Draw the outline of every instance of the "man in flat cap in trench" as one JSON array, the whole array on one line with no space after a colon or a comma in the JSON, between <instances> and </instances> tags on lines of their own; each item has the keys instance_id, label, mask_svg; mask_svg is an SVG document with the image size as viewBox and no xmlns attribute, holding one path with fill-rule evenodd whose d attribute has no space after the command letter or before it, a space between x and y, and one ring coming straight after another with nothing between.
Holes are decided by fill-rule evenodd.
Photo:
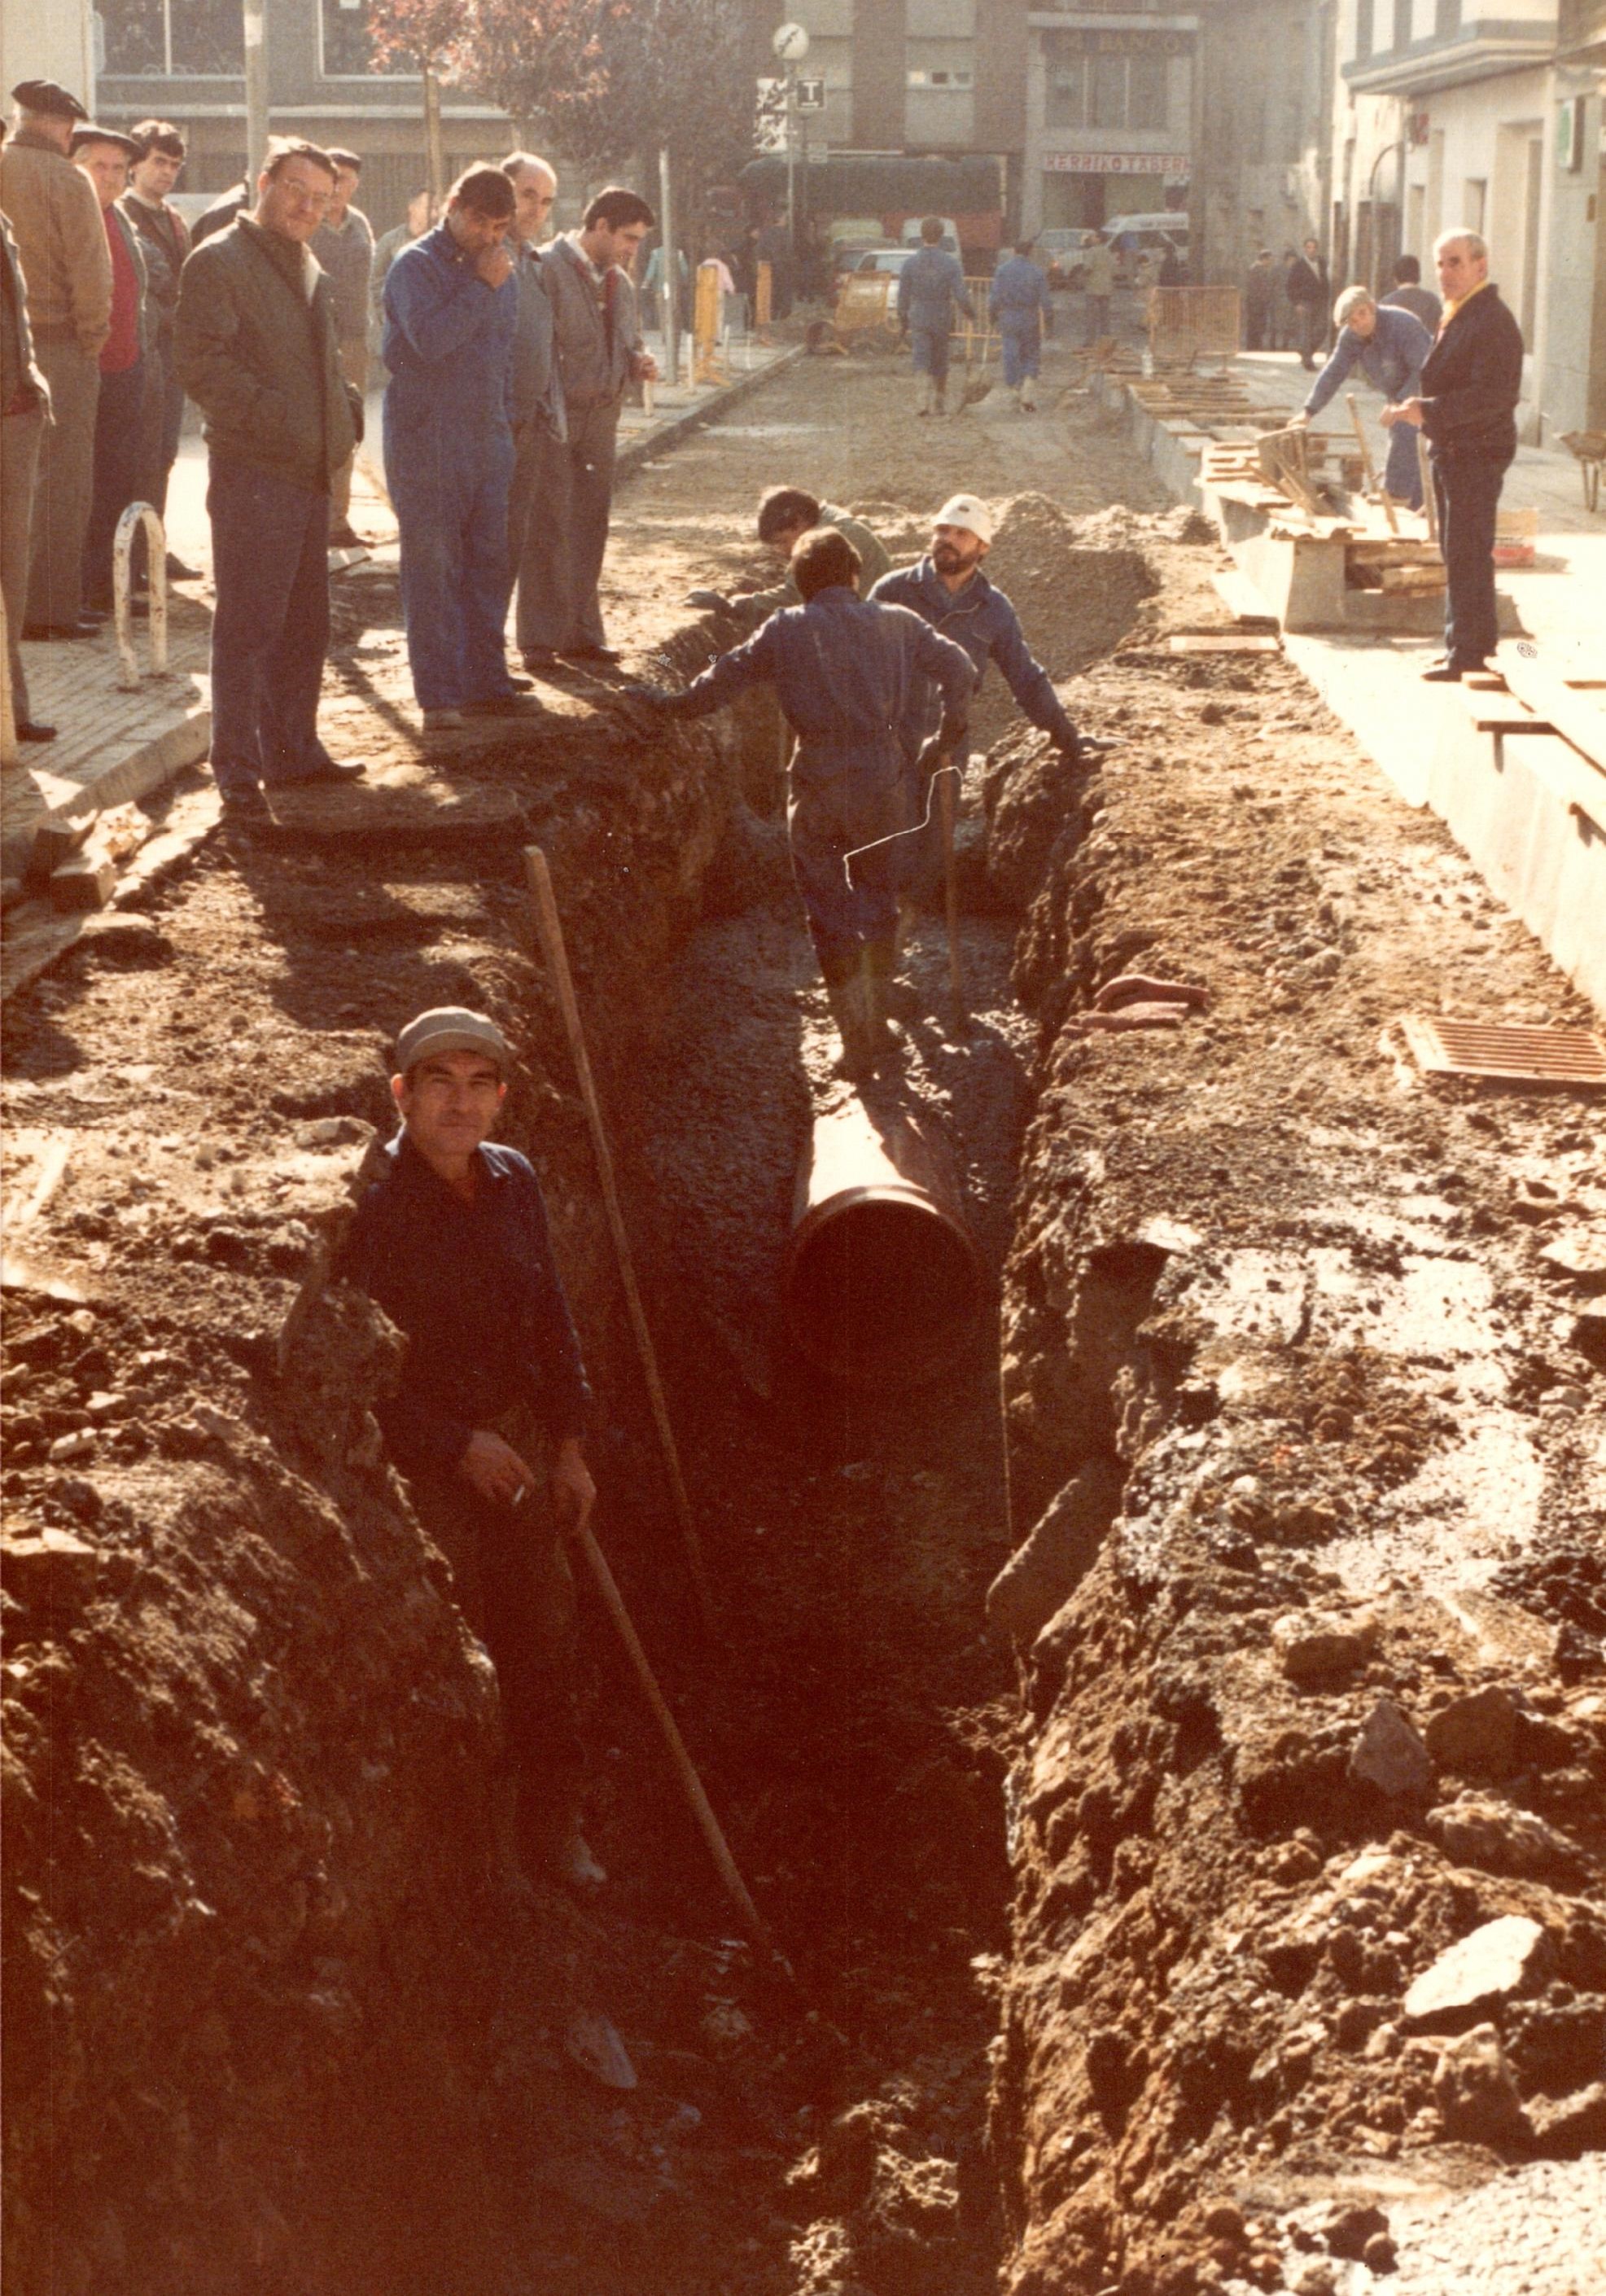
<instances>
[{"instance_id":1,"label":"man in flat cap in trench","mask_svg":"<svg viewBox=\"0 0 1606 2296\"><path fill-rule=\"evenodd\" d=\"M398 1388L375 1407L394 1462L407 1480L420 1520L452 1565L458 1603L495 1662L504 1725L496 1792L498 1837L510 1873L550 1875L582 1889L606 1878L579 1832L582 1752L578 1735L575 1587L565 1544L586 1526L596 1496L582 1448L589 1393L578 1340L552 1251L542 1192L532 1167L518 1151L491 1143L505 1099L512 1054L500 1029L487 1015L449 1006L421 1013L399 1033L392 1090L403 1123L384 1153L384 1169L359 1203L340 1272L366 1290L407 1338Z\"/></svg>"}]
</instances>

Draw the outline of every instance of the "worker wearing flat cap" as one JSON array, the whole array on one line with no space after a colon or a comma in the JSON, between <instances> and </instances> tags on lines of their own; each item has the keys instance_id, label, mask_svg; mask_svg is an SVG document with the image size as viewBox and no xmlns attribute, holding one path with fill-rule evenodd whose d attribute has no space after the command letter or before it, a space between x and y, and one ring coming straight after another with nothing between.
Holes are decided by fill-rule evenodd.
<instances>
[{"instance_id":1,"label":"worker wearing flat cap","mask_svg":"<svg viewBox=\"0 0 1606 2296\"><path fill-rule=\"evenodd\" d=\"M586 1525L595 1495L582 1448L589 1393L578 1341L553 1254L542 1192L529 1161L492 1138L505 1102L512 1054L500 1029L487 1015L445 1007L421 1013L399 1033L392 1091L403 1122L356 1213L340 1272L368 1292L407 1338L397 1389L374 1407L394 1461L408 1481L420 1520L452 1565L458 1603L494 1660L502 1698L502 1746L496 1784L497 1832L511 1879L545 1871L578 1887L604 1879L578 1828L583 1758L578 1736L574 1583L564 1543Z\"/></svg>"},{"instance_id":2,"label":"worker wearing flat cap","mask_svg":"<svg viewBox=\"0 0 1606 2296\"><path fill-rule=\"evenodd\" d=\"M140 155L135 139L119 131L92 123L74 128L71 153L95 187L114 275L110 333L99 354L100 383L93 462L91 509L85 537L82 567L83 602L86 611L109 614L113 605L113 541L121 515L136 496L147 371L146 364L148 268L140 237L122 207L131 161Z\"/></svg>"},{"instance_id":3,"label":"worker wearing flat cap","mask_svg":"<svg viewBox=\"0 0 1606 2296\"><path fill-rule=\"evenodd\" d=\"M30 638L70 639L90 636L97 626L82 614L81 558L90 510L101 352L110 335L112 297L111 258L95 188L71 155L72 135L88 116L81 102L53 81L28 80L15 86L16 122L0 157L0 205L12 225L27 291L35 357L50 393L51 422L41 444L33 509L32 540L24 635Z\"/></svg>"},{"instance_id":4,"label":"worker wearing flat cap","mask_svg":"<svg viewBox=\"0 0 1606 2296\"><path fill-rule=\"evenodd\" d=\"M930 553L916 563L883 575L871 593L873 603L906 607L964 651L973 664L979 687L990 664L996 667L1027 719L1050 734L1056 747L1073 761L1081 752L1081 741L1048 675L1026 644L1016 610L981 570L994 537L992 513L980 497L963 493L952 496L936 514ZM917 821L926 815L925 775L937 759L931 746L944 708L937 690L928 684L918 695L907 750L910 800ZM903 849L905 891L911 896L933 865L930 839L909 839ZM943 752L963 770L964 755Z\"/></svg>"}]
</instances>

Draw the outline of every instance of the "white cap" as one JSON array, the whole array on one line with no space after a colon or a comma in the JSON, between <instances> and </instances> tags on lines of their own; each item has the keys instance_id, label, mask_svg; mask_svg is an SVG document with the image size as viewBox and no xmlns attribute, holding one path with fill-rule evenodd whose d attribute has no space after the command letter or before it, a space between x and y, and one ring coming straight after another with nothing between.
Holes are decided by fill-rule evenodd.
<instances>
[{"instance_id":1,"label":"white cap","mask_svg":"<svg viewBox=\"0 0 1606 2296\"><path fill-rule=\"evenodd\" d=\"M994 535L993 521L989 509L979 498L969 494L959 494L950 498L936 514L934 525L947 525L969 531L990 546Z\"/></svg>"}]
</instances>

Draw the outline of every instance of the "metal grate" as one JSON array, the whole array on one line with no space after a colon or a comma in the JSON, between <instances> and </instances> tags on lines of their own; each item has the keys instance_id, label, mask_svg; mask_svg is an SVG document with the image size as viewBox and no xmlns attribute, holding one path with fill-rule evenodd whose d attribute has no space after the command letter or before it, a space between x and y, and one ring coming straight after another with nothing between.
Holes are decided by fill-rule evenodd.
<instances>
[{"instance_id":1,"label":"metal grate","mask_svg":"<svg viewBox=\"0 0 1606 2296\"><path fill-rule=\"evenodd\" d=\"M1606 1039L1586 1029L1487 1024L1409 1013L1401 1016L1401 1027L1418 1064L1425 1071L1520 1083L1606 1088Z\"/></svg>"}]
</instances>

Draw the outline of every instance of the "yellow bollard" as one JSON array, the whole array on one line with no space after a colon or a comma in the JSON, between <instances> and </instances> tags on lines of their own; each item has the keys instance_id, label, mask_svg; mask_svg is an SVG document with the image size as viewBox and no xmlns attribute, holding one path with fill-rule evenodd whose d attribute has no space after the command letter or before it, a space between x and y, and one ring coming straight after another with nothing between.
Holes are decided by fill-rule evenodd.
<instances>
[{"instance_id":1,"label":"yellow bollard","mask_svg":"<svg viewBox=\"0 0 1606 2296\"><path fill-rule=\"evenodd\" d=\"M760 262L758 266L754 320L755 333L761 343L767 344L771 340L768 331L771 324L773 302L773 266L767 262Z\"/></svg>"}]
</instances>

